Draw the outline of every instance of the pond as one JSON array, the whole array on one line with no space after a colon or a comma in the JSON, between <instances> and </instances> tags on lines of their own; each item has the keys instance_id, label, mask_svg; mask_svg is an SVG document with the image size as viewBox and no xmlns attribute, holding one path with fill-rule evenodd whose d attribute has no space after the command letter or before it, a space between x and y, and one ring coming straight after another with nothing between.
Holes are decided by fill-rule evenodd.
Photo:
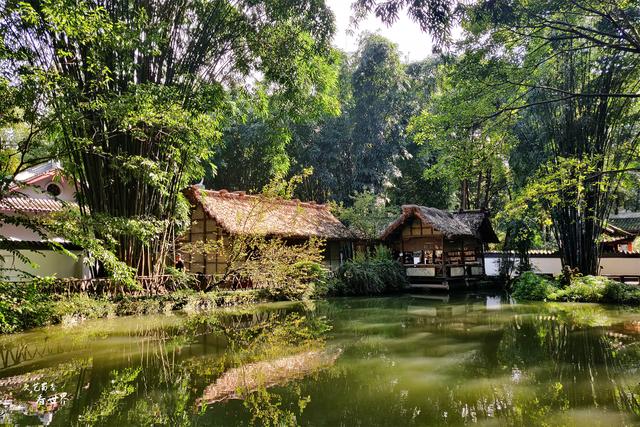
<instances>
[{"instance_id":1,"label":"pond","mask_svg":"<svg viewBox=\"0 0 640 427\"><path fill-rule=\"evenodd\" d=\"M640 311L588 304L514 304L500 294L472 294L453 296L423 295L378 298L342 299L309 303L273 303L249 309L229 309L207 314L135 317L86 322L80 325L52 327L0 338L0 370L1 419L4 423L22 425L221 425L318 425L335 426L466 425L474 423L497 425L632 425L640 423Z\"/></svg>"}]
</instances>

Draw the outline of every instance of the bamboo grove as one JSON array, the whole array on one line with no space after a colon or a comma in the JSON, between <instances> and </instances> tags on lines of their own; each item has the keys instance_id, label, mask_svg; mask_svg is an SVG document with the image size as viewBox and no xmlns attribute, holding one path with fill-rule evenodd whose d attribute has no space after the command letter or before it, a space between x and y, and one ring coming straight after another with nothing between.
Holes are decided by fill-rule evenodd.
<instances>
[{"instance_id":1,"label":"bamboo grove","mask_svg":"<svg viewBox=\"0 0 640 427\"><path fill-rule=\"evenodd\" d=\"M558 249L564 265L588 275L598 272L602 231L610 214L617 208L640 210L640 36L640 5L625 0L508 0L465 2L452 0L406 1L356 0L352 10L356 22L372 15L388 25L407 13L435 43L435 54L421 61L407 64L397 46L377 34L362 34L356 53L340 52L331 47L335 18L323 0L77 0L0 0L1 70L1 128L24 126L38 131L38 149L27 157L39 160L43 144L75 179L81 214L57 224L66 238L99 251L86 237L95 235L121 261L141 275L161 273L175 238L185 229L188 207L180 192L189 184L204 182L208 187L258 191L274 179L285 180L313 167L296 191L296 198L341 204L342 218L374 231L399 204L421 204L447 209L489 209L498 221L504 248L516 250L524 257L530 248ZM16 90L22 91L20 102L12 102Z\"/></svg>"},{"instance_id":2,"label":"bamboo grove","mask_svg":"<svg viewBox=\"0 0 640 427\"><path fill-rule=\"evenodd\" d=\"M25 2L5 1L0 26L4 40L3 60L12 79L33 80L46 94L45 107L55 118L55 129L51 129L68 162L68 168L76 179L81 210L85 215L113 222L111 228L119 227L114 244L118 258L142 274L160 273L178 219L180 193L190 179L198 175L201 161L218 139L217 124L223 83L258 71L293 99L298 91L306 91L304 70L294 70L301 57L310 58L326 51L333 21L323 2L315 0L298 2L208 1L71 1L46 0Z\"/></svg>"}]
</instances>

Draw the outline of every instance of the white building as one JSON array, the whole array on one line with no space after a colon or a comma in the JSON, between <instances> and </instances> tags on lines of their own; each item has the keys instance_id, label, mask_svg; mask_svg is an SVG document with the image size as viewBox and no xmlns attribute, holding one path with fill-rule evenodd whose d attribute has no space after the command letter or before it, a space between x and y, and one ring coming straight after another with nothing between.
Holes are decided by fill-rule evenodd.
<instances>
[{"instance_id":1,"label":"white building","mask_svg":"<svg viewBox=\"0 0 640 427\"><path fill-rule=\"evenodd\" d=\"M90 271L84 265L81 250L54 236L43 236L36 231L20 225L0 221L0 246L0 258L1 275L14 279L20 278L24 272L39 276L74 277L79 278L88 277ZM0 212L7 216L26 215L31 217L48 215L63 208L65 203L75 203L75 189L73 183L65 177L60 162L51 161L29 168L15 176L15 183L10 189L11 195L0 200ZM58 251L52 250L49 241L55 241L61 244L71 252L77 255L77 260ZM17 250L31 262L29 263L7 250L8 245Z\"/></svg>"}]
</instances>

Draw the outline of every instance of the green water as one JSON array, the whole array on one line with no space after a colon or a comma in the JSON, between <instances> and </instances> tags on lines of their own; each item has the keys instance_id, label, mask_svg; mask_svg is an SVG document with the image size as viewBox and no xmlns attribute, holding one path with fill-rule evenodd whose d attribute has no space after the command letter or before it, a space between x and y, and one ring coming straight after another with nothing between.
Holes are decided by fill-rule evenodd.
<instances>
[{"instance_id":1,"label":"green water","mask_svg":"<svg viewBox=\"0 0 640 427\"><path fill-rule=\"evenodd\" d=\"M359 299L342 299L305 304L270 304L243 311L234 310L198 315L133 317L90 322L68 327L59 326L0 338L0 364L1 422L20 425L302 425L352 426L451 425L548 425L611 426L640 424L640 311L587 304L510 304L503 296L482 294L431 299L424 295Z\"/></svg>"}]
</instances>

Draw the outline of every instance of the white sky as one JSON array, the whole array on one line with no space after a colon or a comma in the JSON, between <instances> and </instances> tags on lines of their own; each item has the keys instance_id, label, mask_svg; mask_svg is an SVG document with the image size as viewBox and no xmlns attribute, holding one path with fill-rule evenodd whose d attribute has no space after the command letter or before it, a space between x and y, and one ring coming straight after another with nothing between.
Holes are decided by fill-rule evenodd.
<instances>
[{"instance_id":1,"label":"white sky","mask_svg":"<svg viewBox=\"0 0 640 427\"><path fill-rule=\"evenodd\" d=\"M360 22L357 29L351 28L350 19L352 15L351 6L352 0L326 0L326 4L333 10L336 18L336 33L334 37L334 46L348 52L356 52L359 36L363 31L376 32L389 39L397 44L404 60L408 62L418 61L432 54L432 42L429 35L421 31L419 25L410 20L406 15L402 14L392 27L388 27L372 14L367 19ZM347 34L350 28L354 34Z\"/></svg>"}]
</instances>

